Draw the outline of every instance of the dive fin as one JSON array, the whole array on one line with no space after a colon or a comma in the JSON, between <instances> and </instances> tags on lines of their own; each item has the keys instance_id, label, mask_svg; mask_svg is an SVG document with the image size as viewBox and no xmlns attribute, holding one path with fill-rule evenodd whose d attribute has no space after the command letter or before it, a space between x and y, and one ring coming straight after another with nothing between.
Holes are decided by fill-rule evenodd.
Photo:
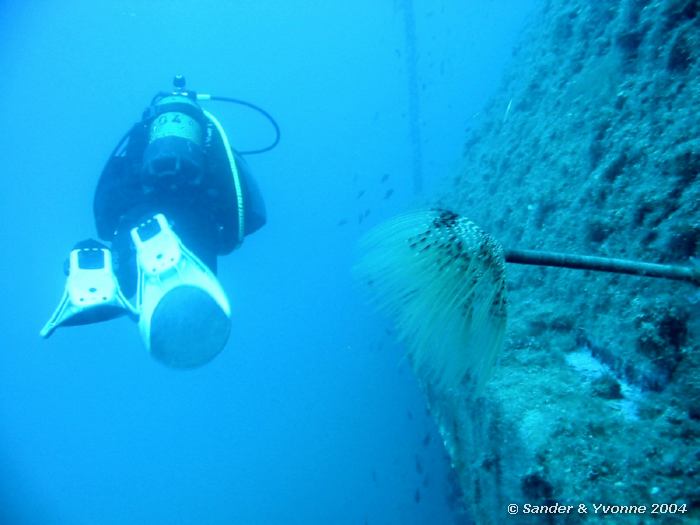
<instances>
[{"instance_id":1,"label":"dive fin","mask_svg":"<svg viewBox=\"0 0 700 525\"><path fill-rule=\"evenodd\" d=\"M40 332L41 337L48 338L58 327L87 324L104 321L126 314L136 317L138 313L122 293L117 279L114 275L111 252L104 248L79 248L71 251L69 258L69 272L61 301L53 314Z\"/></svg>"},{"instance_id":2,"label":"dive fin","mask_svg":"<svg viewBox=\"0 0 700 525\"><path fill-rule=\"evenodd\" d=\"M224 291L216 277L200 259L187 249L162 214L157 214L152 218L131 229L131 236L137 251L138 271L137 308L140 314L139 323L140 332L145 345L153 357L167 366L175 368L191 368L203 365L219 354L227 342L231 327L229 302Z\"/></svg>"}]
</instances>

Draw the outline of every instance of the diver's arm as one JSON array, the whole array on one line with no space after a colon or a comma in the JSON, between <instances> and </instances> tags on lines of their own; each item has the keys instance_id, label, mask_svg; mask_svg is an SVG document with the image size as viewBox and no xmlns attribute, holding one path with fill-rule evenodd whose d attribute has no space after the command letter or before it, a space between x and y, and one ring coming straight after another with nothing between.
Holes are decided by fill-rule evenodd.
<instances>
[{"instance_id":1,"label":"diver's arm","mask_svg":"<svg viewBox=\"0 0 700 525\"><path fill-rule=\"evenodd\" d=\"M219 233L218 248L218 255L227 254L237 247L242 239L239 239L239 203L242 201L243 221L243 236L251 234L261 228L266 223L266 214L264 202L247 164L242 157L233 150L228 150L214 123L210 123L208 134L211 138L206 149L206 163L207 167L202 193L205 197L205 207L209 210ZM229 163L229 151L235 164L235 175ZM240 187L242 200L238 201L237 187Z\"/></svg>"},{"instance_id":2,"label":"diver's arm","mask_svg":"<svg viewBox=\"0 0 700 525\"><path fill-rule=\"evenodd\" d=\"M234 157L237 164L239 174L243 193L245 226L244 231L246 236L251 234L263 227L266 222L266 209L264 201L258 185L251 173L247 164L240 155L236 154Z\"/></svg>"},{"instance_id":3,"label":"diver's arm","mask_svg":"<svg viewBox=\"0 0 700 525\"><path fill-rule=\"evenodd\" d=\"M143 123L139 122L133 126L129 132L111 154L102 172L98 182L93 201L93 211L99 237L106 241L111 241L119 225L120 218L142 198L143 192L139 177L139 166L145 145L145 129Z\"/></svg>"}]
</instances>

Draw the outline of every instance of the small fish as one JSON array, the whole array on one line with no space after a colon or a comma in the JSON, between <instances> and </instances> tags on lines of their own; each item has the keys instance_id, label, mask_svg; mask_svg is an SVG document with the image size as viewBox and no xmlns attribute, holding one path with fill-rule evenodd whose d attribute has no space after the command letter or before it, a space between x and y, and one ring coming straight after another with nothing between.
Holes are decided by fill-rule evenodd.
<instances>
[{"instance_id":1,"label":"small fish","mask_svg":"<svg viewBox=\"0 0 700 525\"><path fill-rule=\"evenodd\" d=\"M373 482L377 483L377 477L376 470L373 469L371 473Z\"/></svg>"},{"instance_id":2,"label":"small fish","mask_svg":"<svg viewBox=\"0 0 700 525\"><path fill-rule=\"evenodd\" d=\"M383 198L384 200L388 199L393 195L394 191L393 189L388 189L385 193Z\"/></svg>"},{"instance_id":3,"label":"small fish","mask_svg":"<svg viewBox=\"0 0 700 525\"><path fill-rule=\"evenodd\" d=\"M363 217L365 218L370 215L371 211L370 209L366 209L363 213Z\"/></svg>"},{"instance_id":4,"label":"small fish","mask_svg":"<svg viewBox=\"0 0 700 525\"><path fill-rule=\"evenodd\" d=\"M423 446L423 447L427 447L430 443L432 438L431 434L428 432L427 432L422 442Z\"/></svg>"},{"instance_id":5,"label":"small fish","mask_svg":"<svg viewBox=\"0 0 700 525\"><path fill-rule=\"evenodd\" d=\"M417 488L414 495L414 501L417 503L419 503L421 499L420 489L418 488Z\"/></svg>"},{"instance_id":6,"label":"small fish","mask_svg":"<svg viewBox=\"0 0 700 525\"><path fill-rule=\"evenodd\" d=\"M386 182L390 177L391 176L387 173L386 173L382 175L381 180L382 183Z\"/></svg>"},{"instance_id":7,"label":"small fish","mask_svg":"<svg viewBox=\"0 0 700 525\"><path fill-rule=\"evenodd\" d=\"M407 417L409 420L413 420L413 414L409 409L407 412Z\"/></svg>"},{"instance_id":8,"label":"small fish","mask_svg":"<svg viewBox=\"0 0 700 525\"><path fill-rule=\"evenodd\" d=\"M361 198L365 193L365 190L363 189L359 191L356 197L357 199Z\"/></svg>"},{"instance_id":9,"label":"small fish","mask_svg":"<svg viewBox=\"0 0 700 525\"><path fill-rule=\"evenodd\" d=\"M427 474L426 474L423 479L422 484L423 487L426 488L429 486L429 479Z\"/></svg>"},{"instance_id":10,"label":"small fish","mask_svg":"<svg viewBox=\"0 0 700 525\"><path fill-rule=\"evenodd\" d=\"M348 222L346 218L342 218L337 222L337 226L342 226L346 224Z\"/></svg>"},{"instance_id":11,"label":"small fish","mask_svg":"<svg viewBox=\"0 0 700 525\"><path fill-rule=\"evenodd\" d=\"M364 219L364 216L361 212L358 216L358 224L362 224L362 223Z\"/></svg>"},{"instance_id":12,"label":"small fish","mask_svg":"<svg viewBox=\"0 0 700 525\"><path fill-rule=\"evenodd\" d=\"M415 457L415 469L418 474L423 474L424 470L422 464L417 454Z\"/></svg>"}]
</instances>

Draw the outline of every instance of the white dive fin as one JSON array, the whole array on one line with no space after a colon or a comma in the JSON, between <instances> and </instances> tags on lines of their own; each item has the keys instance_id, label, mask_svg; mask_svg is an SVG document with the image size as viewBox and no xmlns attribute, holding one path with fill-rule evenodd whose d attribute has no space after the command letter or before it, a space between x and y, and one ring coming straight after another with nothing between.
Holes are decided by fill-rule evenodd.
<instances>
[{"instance_id":1,"label":"white dive fin","mask_svg":"<svg viewBox=\"0 0 700 525\"><path fill-rule=\"evenodd\" d=\"M139 322L140 333L147 348L153 357L168 366L176 368L190 368L200 366L210 361L224 348L230 333L230 306L225 293L216 277L200 259L187 249L162 214L158 214L131 230L131 236L137 251L138 271L137 306L140 315Z\"/></svg>"},{"instance_id":2,"label":"white dive fin","mask_svg":"<svg viewBox=\"0 0 700 525\"><path fill-rule=\"evenodd\" d=\"M138 313L121 292L118 281L113 272L112 258L109 250L102 248L79 248L71 251L69 259L69 271L63 296L54 313L39 333L42 337L48 338L57 327L87 324L111 319L127 313L135 317Z\"/></svg>"}]
</instances>

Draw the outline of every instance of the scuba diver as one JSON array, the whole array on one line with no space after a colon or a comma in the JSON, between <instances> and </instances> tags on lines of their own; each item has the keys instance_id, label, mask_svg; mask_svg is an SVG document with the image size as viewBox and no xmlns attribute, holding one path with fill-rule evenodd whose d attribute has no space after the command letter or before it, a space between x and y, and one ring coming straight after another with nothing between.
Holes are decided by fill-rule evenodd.
<instances>
[{"instance_id":1,"label":"scuba diver","mask_svg":"<svg viewBox=\"0 0 700 525\"><path fill-rule=\"evenodd\" d=\"M142 117L124 136L114 149L103 170L95 191L93 209L98 237L109 245L91 239L79 242L70 253L66 266L67 279L63 296L54 314L40 333L47 339L57 327L93 323L128 315L138 322L143 341L153 357L172 368L191 368L207 363L223 349L230 332L230 304L216 276L217 257L230 253L241 244L244 238L261 228L266 222L265 206L258 188L241 154L269 151L279 142L279 129L273 118L261 108L237 99L198 94L186 89L185 78L178 74L173 81L174 91L156 94ZM233 150L219 121L197 103L202 100L218 100L242 104L261 112L275 126L275 143L265 148L240 153Z\"/></svg>"}]
</instances>

